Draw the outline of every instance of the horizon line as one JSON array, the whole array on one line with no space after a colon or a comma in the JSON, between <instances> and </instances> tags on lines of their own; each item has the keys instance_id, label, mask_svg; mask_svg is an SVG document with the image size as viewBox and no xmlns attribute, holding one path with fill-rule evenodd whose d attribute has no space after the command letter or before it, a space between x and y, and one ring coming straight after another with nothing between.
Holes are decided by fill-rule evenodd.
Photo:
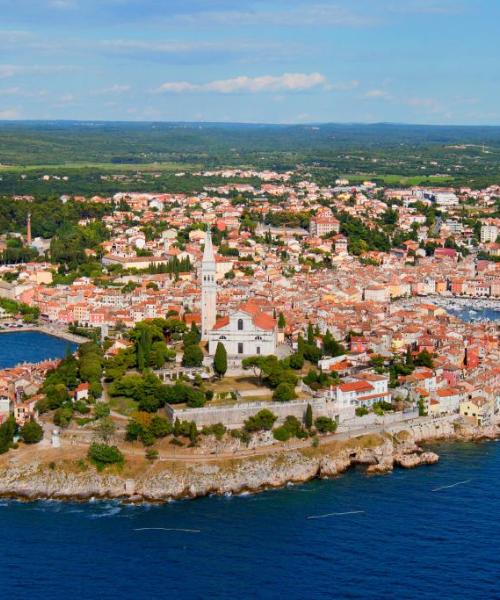
<instances>
[{"instance_id":1,"label":"horizon line","mask_svg":"<svg viewBox=\"0 0 500 600\"><path fill-rule=\"evenodd\" d=\"M443 127L490 128L500 128L500 123L481 124L439 123L421 123L382 121L365 122L359 121L319 121L297 122L281 123L262 121L219 121L147 120L133 120L117 119L113 120L105 119L0 119L0 126L12 124L49 123L71 123L94 124L156 124L189 125L245 126L292 127L345 126L400 126L423 127Z\"/></svg>"}]
</instances>

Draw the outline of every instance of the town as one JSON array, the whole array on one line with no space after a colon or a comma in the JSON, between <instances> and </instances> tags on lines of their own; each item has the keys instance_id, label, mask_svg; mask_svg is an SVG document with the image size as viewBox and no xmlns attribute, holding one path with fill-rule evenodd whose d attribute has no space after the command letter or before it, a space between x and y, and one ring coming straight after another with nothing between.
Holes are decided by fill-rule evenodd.
<instances>
[{"instance_id":1,"label":"town","mask_svg":"<svg viewBox=\"0 0 500 600\"><path fill-rule=\"evenodd\" d=\"M118 193L109 197L60 197L58 203L84 213L97 206L100 216L84 216L50 240L32 235L32 197L20 196L9 201L27 207L24 231L11 231L0 238L0 317L3 330L37 330L84 342L74 356L8 368L0 372L0 417L5 424L13 417L18 427L39 421L47 445L89 443L93 435L105 445L111 440L144 445L147 457L154 458L188 438L192 448L200 447L200 436L237 439L241 447L368 430L379 431L392 425L450 417L482 427L495 425L500 408L500 349L495 321L459 318L452 309L473 314L482 307L498 311L500 294L500 185L481 189L412 186L407 188L381 187L369 180L356 185L341 177L328 188L290 172L227 169L197 172L200 190L197 194ZM206 186L203 179L216 175L228 180L224 185ZM28 260L11 260L29 251ZM252 440L258 432L267 432L258 442ZM261 183L240 183L241 178Z\"/></svg>"}]
</instances>

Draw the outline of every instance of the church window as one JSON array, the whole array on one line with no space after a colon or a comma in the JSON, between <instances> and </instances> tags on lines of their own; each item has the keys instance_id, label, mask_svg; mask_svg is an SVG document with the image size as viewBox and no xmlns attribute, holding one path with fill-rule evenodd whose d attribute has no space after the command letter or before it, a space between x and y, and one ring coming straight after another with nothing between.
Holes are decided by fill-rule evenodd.
<instances>
[{"instance_id":1,"label":"church window","mask_svg":"<svg viewBox=\"0 0 500 600\"><path fill-rule=\"evenodd\" d=\"M238 330L241 331L243 330L243 319L238 319Z\"/></svg>"},{"instance_id":2,"label":"church window","mask_svg":"<svg viewBox=\"0 0 500 600\"><path fill-rule=\"evenodd\" d=\"M238 354L243 354L243 343L238 343Z\"/></svg>"},{"instance_id":3,"label":"church window","mask_svg":"<svg viewBox=\"0 0 500 600\"><path fill-rule=\"evenodd\" d=\"M261 350L260 346L257 346L256 349L257 355L260 355L261 354Z\"/></svg>"}]
</instances>

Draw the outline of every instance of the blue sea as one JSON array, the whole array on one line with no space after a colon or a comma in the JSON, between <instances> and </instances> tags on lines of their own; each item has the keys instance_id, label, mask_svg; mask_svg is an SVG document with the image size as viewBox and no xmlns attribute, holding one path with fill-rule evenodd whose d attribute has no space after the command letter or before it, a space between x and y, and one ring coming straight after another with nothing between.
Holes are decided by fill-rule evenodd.
<instances>
[{"instance_id":1,"label":"blue sea","mask_svg":"<svg viewBox=\"0 0 500 600\"><path fill-rule=\"evenodd\" d=\"M356 469L334 480L323 480L260 494L235 497L218 497L176 502L160 506L127 506L108 501L84 504L0 502L0 527L3 551L0 563L1 598L22 600L113 599L217 598L358 599L491 599L500 597L499 557L500 553L500 443L438 445L441 460L437 465L409 471L399 470L387 476L369 477Z\"/></svg>"},{"instance_id":2,"label":"blue sea","mask_svg":"<svg viewBox=\"0 0 500 600\"><path fill-rule=\"evenodd\" d=\"M369 477L357 469L333 480L323 480L254 495L208 498L160 505L130 506L113 501L99 501L83 504L48 502L24 503L0 499L0 528L3 550L0 562L0 598L20 600L105 600L202 599L206 598L369 599L400 598L404 600L469 599L487 600L500 597L500 443L489 442L473 444L440 444L435 448L442 458L437 465L375 477ZM0 335L0 365L64 355L67 343L41 334L16 333Z\"/></svg>"},{"instance_id":3,"label":"blue sea","mask_svg":"<svg viewBox=\"0 0 500 600\"><path fill-rule=\"evenodd\" d=\"M63 358L69 346L72 351L76 349L77 345L53 336L48 335L37 332L10 332L0 334L0 369L11 367L23 362L38 362L47 359Z\"/></svg>"}]
</instances>

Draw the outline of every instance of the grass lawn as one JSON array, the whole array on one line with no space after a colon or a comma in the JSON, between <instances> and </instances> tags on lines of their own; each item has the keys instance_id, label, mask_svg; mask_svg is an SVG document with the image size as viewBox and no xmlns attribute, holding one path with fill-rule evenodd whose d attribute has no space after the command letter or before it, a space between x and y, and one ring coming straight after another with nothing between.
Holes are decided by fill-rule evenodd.
<instances>
[{"instance_id":1,"label":"grass lawn","mask_svg":"<svg viewBox=\"0 0 500 600\"><path fill-rule=\"evenodd\" d=\"M243 391L261 389L263 386L259 384L258 378L254 377L250 374L248 375L233 377L225 377L220 380L216 380L207 387L215 392L224 392Z\"/></svg>"},{"instance_id":2,"label":"grass lawn","mask_svg":"<svg viewBox=\"0 0 500 600\"><path fill-rule=\"evenodd\" d=\"M109 401L112 411L116 412L125 416L128 416L132 413L138 410L138 406L137 402L129 398L125 397L121 397L111 397Z\"/></svg>"},{"instance_id":3,"label":"grass lawn","mask_svg":"<svg viewBox=\"0 0 500 600\"><path fill-rule=\"evenodd\" d=\"M437 175L425 176L423 175L407 176L388 174L384 175L373 174L345 175L345 178L352 183L359 183L364 181L368 181L372 179L381 180L387 185L395 184L406 185L415 185L449 183L453 181L453 176L449 175Z\"/></svg>"}]
</instances>

